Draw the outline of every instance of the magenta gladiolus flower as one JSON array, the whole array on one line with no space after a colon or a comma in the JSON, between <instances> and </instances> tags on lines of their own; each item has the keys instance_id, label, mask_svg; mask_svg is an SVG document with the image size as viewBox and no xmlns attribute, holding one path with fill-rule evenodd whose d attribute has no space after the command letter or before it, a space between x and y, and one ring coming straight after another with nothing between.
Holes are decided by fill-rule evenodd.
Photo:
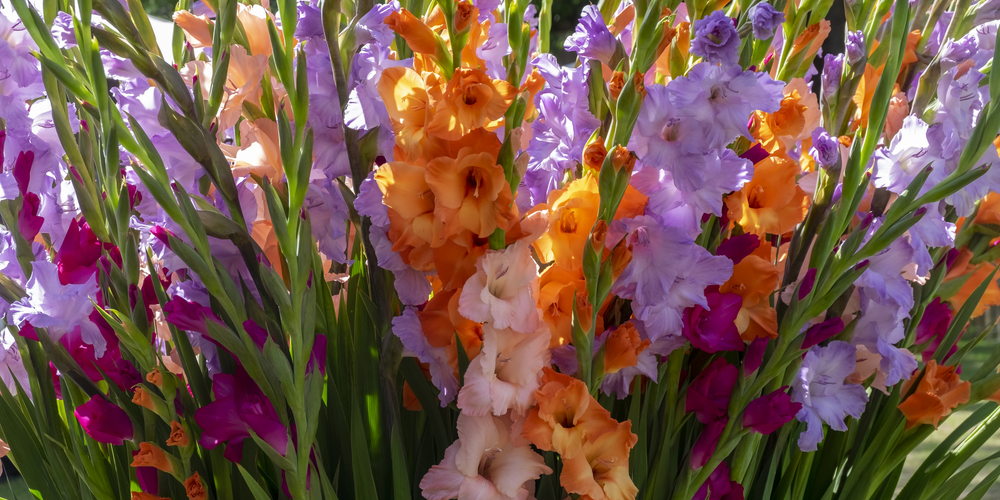
<instances>
[{"instance_id":1,"label":"magenta gladiolus flower","mask_svg":"<svg viewBox=\"0 0 1000 500\"><path fill-rule=\"evenodd\" d=\"M683 328L683 333L697 349L710 353L721 351L743 351L745 346L735 322L741 308L743 299L739 295L714 293L705 294L708 304L708 309L698 305L688 308L684 311Z\"/></svg>"},{"instance_id":2,"label":"magenta gladiolus flower","mask_svg":"<svg viewBox=\"0 0 1000 500\"><path fill-rule=\"evenodd\" d=\"M92 396L90 400L75 409L74 414L80 425L89 436L101 443L120 445L126 440L133 439L133 425L125 411L100 396Z\"/></svg>"},{"instance_id":3,"label":"magenta gladiolus flower","mask_svg":"<svg viewBox=\"0 0 1000 500\"><path fill-rule=\"evenodd\" d=\"M925 363L931 358L946 334L952 319L952 311L950 305L938 297L926 307L920 322L917 327L916 332L915 344L918 345L930 342L921 355L922 359ZM957 350L957 343L948 350L948 356Z\"/></svg>"},{"instance_id":4,"label":"magenta gladiolus flower","mask_svg":"<svg viewBox=\"0 0 1000 500\"><path fill-rule=\"evenodd\" d=\"M739 483L730 479L730 468L724 461L714 470L707 480L694 495L693 500L744 500L743 486Z\"/></svg>"},{"instance_id":5,"label":"magenta gladiolus flower","mask_svg":"<svg viewBox=\"0 0 1000 500\"><path fill-rule=\"evenodd\" d=\"M208 331L205 320L210 319L221 324L221 322L210 308L177 296L168 301L163 307L167 322L182 330L194 331L208 336Z\"/></svg>"},{"instance_id":6,"label":"magenta gladiolus flower","mask_svg":"<svg viewBox=\"0 0 1000 500\"><path fill-rule=\"evenodd\" d=\"M801 349L808 349L838 334L843 331L843 322L841 318L837 317L812 325L806 331Z\"/></svg>"},{"instance_id":7,"label":"magenta gladiolus flower","mask_svg":"<svg viewBox=\"0 0 1000 500\"><path fill-rule=\"evenodd\" d=\"M224 456L234 462L240 460L243 440L250 437L251 429L282 456L286 454L288 443L288 430L281 422L272 404L245 371L240 367L235 375L225 374L217 374L213 379L214 402L196 410L195 422L204 430L198 444L207 449L213 449L220 444L229 441Z\"/></svg>"},{"instance_id":8,"label":"magenta gladiolus flower","mask_svg":"<svg viewBox=\"0 0 1000 500\"><path fill-rule=\"evenodd\" d=\"M746 353L743 360L743 375L746 377L754 373L761 365L769 339L768 337L758 337L747 346Z\"/></svg>"},{"instance_id":9,"label":"magenta gladiolus flower","mask_svg":"<svg viewBox=\"0 0 1000 500\"><path fill-rule=\"evenodd\" d=\"M710 364L704 368L692 382L687 391L685 412L694 412L699 421L706 424L725 415L728 407L730 397L737 378L737 369L721 358L717 358Z\"/></svg>"},{"instance_id":10,"label":"magenta gladiolus flower","mask_svg":"<svg viewBox=\"0 0 1000 500\"><path fill-rule=\"evenodd\" d=\"M54 259L58 266L58 274L60 282L64 285L73 284L85 284L97 271L96 263L101 256L102 246L88 224L77 219L73 219L70 224L62 243Z\"/></svg>"},{"instance_id":11,"label":"magenta gladiolus flower","mask_svg":"<svg viewBox=\"0 0 1000 500\"><path fill-rule=\"evenodd\" d=\"M745 410L743 418L743 426L761 434L768 434L772 433L793 419L796 414L803 407L801 403L791 401L791 396L786 392L789 386L785 386L775 391L762 396L750 402Z\"/></svg>"},{"instance_id":12,"label":"magenta gladiolus flower","mask_svg":"<svg viewBox=\"0 0 1000 500\"><path fill-rule=\"evenodd\" d=\"M706 424L701 434L695 443L692 449L690 463L692 469L697 469L702 467L707 463L714 453L716 447L723 431L728 421L728 417L725 416Z\"/></svg>"}]
</instances>

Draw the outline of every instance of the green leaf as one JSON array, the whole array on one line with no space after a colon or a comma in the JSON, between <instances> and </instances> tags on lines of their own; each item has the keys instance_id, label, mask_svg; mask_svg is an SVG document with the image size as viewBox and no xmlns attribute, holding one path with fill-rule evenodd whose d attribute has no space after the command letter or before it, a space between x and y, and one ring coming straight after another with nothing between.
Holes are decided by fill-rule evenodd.
<instances>
[{"instance_id":1,"label":"green leaf","mask_svg":"<svg viewBox=\"0 0 1000 500\"><path fill-rule=\"evenodd\" d=\"M367 440L365 436L364 425L358 403L355 397L351 411L351 420L350 437L352 457L352 474L357 498L377 500L378 498L370 463L370 457Z\"/></svg>"},{"instance_id":2,"label":"green leaf","mask_svg":"<svg viewBox=\"0 0 1000 500\"><path fill-rule=\"evenodd\" d=\"M409 475L406 462L398 425L394 425L391 437L391 450L393 474L393 482L394 500L411 500L410 492Z\"/></svg>"},{"instance_id":3,"label":"green leaf","mask_svg":"<svg viewBox=\"0 0 1000 500\"><path fill-rule=\"evenodd\" d=\"M255 500L270 500L271 496L266 493L253 476L241 465L237 463L237 467L254 496Z\"/></svg>"}]
</instances>

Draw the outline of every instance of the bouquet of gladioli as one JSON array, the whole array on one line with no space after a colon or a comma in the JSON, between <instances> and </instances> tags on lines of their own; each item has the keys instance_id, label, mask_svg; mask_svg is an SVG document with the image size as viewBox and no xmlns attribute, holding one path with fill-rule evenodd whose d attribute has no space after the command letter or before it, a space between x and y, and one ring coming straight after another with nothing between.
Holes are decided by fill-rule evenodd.
<instances>
[{"instance_id":1,"label":"bouquet of gladioli","mask_svg":"<svg viewBox=\"0 0 1000 500\"><path fill-rule=\"evenodd\" d=\"M585 7L564 48L577 59L562 65L551 52L554 0L402 0L376 5L370 0L179 0L171 41L159 39L139 0L13 0L0 5L0 317L0 440L39 499L239 499L490 500L927 499L982 498L1000 475L999 455L971 458L1000 428L1000 347L986 340L994 325L973 320L1000 303L1000 131L999 4L994 0L747 0L606 0ZM908 478L902 479L905 458L943 422L965 407L973 409ZM960 370L967 353L984 347L991 353L978 369Z\"/></svg>"}]
</instances>

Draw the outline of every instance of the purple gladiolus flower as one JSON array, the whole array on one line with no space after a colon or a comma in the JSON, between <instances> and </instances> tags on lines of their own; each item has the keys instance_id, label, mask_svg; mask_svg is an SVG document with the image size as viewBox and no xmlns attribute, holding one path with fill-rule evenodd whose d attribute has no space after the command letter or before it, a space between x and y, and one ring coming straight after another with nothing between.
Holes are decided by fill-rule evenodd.
<instances>
[{"instance_id":1,"label":"purple gladiolus flower","mask_svg":"<svg viewBox=\"0 0 1000 500\"><path fill-rule=\"evenodd\" d=\"M132 423L125 411L111 403L101 396L92 396L90 400L75 409L74 414L80 425L90 437L99 442L108 444L121 445L126 440L131 440L134 432Z\"/></svg>"},{"instance_id":2,"label":"purple gladiolus flower","mask_svg":"<svg viewBox=\"0 0 1000 500\"><path fill-rule=\"evenodd\" d=\"M684 310L683 333L694 347L708 353L714 353L720 351L743 351L745 346L735 322L741 308L743 299L738 294L706 293L708 308L697 305Z\"/></svg>"},{"instance_id":3,"label":"purple gladiolus flower","mask_svg":"<svg viewBox=\"0 0 1000 500\"><path fill-rule=\"evenodd\" d=\"M692 500L744 500L744 495L743 486L738 482L730 480L730 467L723 461L711 474L708 479L699 489L695 494Z\"/></svg>"},{"instance_id":4,"label":"purple gladiolus flower","mask_svg":"<svg viewBox=\"0 0 1000 500\"><path fill-rule=\"evenodd\" d=\"M825 167L832 167L838 164L839 157L839 149L840 147L838 139L829 135L825 129L821 128L816 128L812 133L812 141L813 145L809 152L818 163Z\"/></svg>"},{"instance_id":5,"label":"purple gladiolus flower","mask_svg":"<svg viewBox=\"0 0 1000 500\"><path fill-rule=\"evenodd\" d=\"M716 447L723 431L728 421L728 416L723 416L707 423L692 448L691 453L690 464L692 469L697 469L702 467L707 463L714 453Z\"/></svg>"},{"instance_id":6,"label":"purple gladiolus flower","mask_svg":"<svg viewBox=\"0 0 1000 500\"><path fill-rule=\"evenodd\" d=\"M843 380L855 370L856 348L847 342L834 341L825 347L814 347L806 355L793 386L792 401L803 404L796 417L799 421L807 423L807 429L799 436L798 445L802 451L815 451L819 442L823 439L823 422L828 423L833 430L846 431L847 426L843 419L848 415L858 418L864 410L868 397L864 387L858 384L845 384Z\"/></svg>"},{"instance_id":7,"label":"purple gladiolus flower","mask_svg":"<svg viewBox=\"0 0 1000 500\"><path fill-rule=\"evenodd\" d=\"M693 412L698 420L706 424L725 416L728 408L730 397L738 375L736 367L728 363L722 358L716 358L713 362L704 368L692 382L688 389L685 405L685 411L691 413Z\"/></svg>"},{"instance_id":8,"label":"purple gladiolus flower","mask_svg":"<svg viewBox=\"0 0 1000 500\"><path fill-rule=\"evenodd\" d=\"M866 55L866 46L863 32L859 30L848 32L846 38L846 51L848 62L853 66L859 63Z\"/></svg>"},{"instance_id":9,"label":"purple gladiolus flower","mask_svg":"<svg viewBox=\"0 0 1000 500\"><path fill-rule=\"evenodd\" d=\"M913 179L920 172L934 160L934 155L928 154L931 146L928 140L928 124L915 114L905 117L901 130L893 138L888 148L883 147L875 152L874 163L876 168L874 182L876 187L885 188L894 193L902 193ZM925 189L931 187L925 185Z\"/></svg>"},{"instance_id":10,"label":"purple gladiolus flower","mask_svg":"<svg viewBox=\"0 0 1000 500\"><path fill-rule=\"evenodd\" d=\"M805 332L802 347L803 350L808 349L825 341L843 331L843 320L839 317L834 317L822 322L810 326Z\"/></svg>"},{"instance_id":11,"label":"purple gladiolus flower","mask_svg":"<svg viewBox=\"0 0 1000 500\"><path fill-rule=\"evenodd\" d=\"M763 359L769 339L767 336L755 338L747 347L743 362L743 376L748 377L758 370L763 360Z\"/></svg>"},{"instance_id":12,"label":"purple gladiolus flower","mask_svg":"<svg viewBox=\"0 0 1000 500\"><path fill-rule=\"evenodd\" d=\"M745 410L742 423L744 427L765 435L773 433L785 424L791 421L802 408L802 403L792 402L791 397L787 392L788 386L784 386L773 392L762 396L750 402Z\"/></svg>"},{"instance_id":13,"label":"purple gladiolus flower","mask_svg":"<svg viewBox=\"0 0 1000 500\"><path fill-rule=\"evenodd\" d=\"M581 13L580 22L577 26L575 32L566 39L564 46L567 51L576 52L582 57L597 59L606 64L610 64L611 58L616 50L617 41L608 28L597 5L592 4L584 7Z\"/></svg>"},{"instance_id":14,"label":"purple gladiolus flower","mask_svg":"<svg viewBox=\"0 0 1000 500\"><path fill-rule=\"evenodd\" d=\"M767 40L774 36L776 28L780 26L785 20L785 16L783 12L777 10L769 3L763 2L758 4L753 9L750 15L754 37L761 40Z\"/></svg>"},{"instance_id":15,"label":"purple gladiolus flower","mask_svg":"<svg viewBox=\"0 0 1000 500\"><path fill-rule=\"evenodd\" d=\"M196 423L204 430L198 444L207 449L213 449L221 443L229 441L225 455L227 459L238 458L243 439L250 437L250 429L281 455L285 455L288 444L288 430L281 422L272 404L244 370L240 367L235 375L217 374L213 379L214 402L197 410L194 416Z\"/></svg>"},{"instance_id":16,"label":"purple gladiolus flower","mask_svg":"<svg viewBox=\"0 0 1000 500\"><path fill-rule=\"evenodd\" d=\"M844 66L845 54L826 54L824 57L823 71L821 76L823 97L827 99L831 97L839 88Z\"/></svg>"},{"instance_id":17,"label":"purple gladiolus flower","mask_svg":"<svg viewBox=\"0 0 1000 500\"><path fill-rule=\"evenodd\" d=\"M916 337L914 343L918 345L931 342L921 354L922 358L925 363L930 359L943 340L951 323L953 313L950 305L938 297L926 307L916 331ZM948 356L957 350L957 343L949 349Z\"/></svg>"},{"instance_id":18,"label":"purple gladiolus flower","mask_svg":"<svg viewBox=\"0 0 1000 500\"><path fill-rule=\"evenodd\" d=\"M722 64L733 65L737 63L739 59L740 38L732 19L721 11L715 11L707 17L694 21L693 31L695 35L691 41L690 53L700 56L706 61L712 64Z\"/></svg>"}]
</instances>

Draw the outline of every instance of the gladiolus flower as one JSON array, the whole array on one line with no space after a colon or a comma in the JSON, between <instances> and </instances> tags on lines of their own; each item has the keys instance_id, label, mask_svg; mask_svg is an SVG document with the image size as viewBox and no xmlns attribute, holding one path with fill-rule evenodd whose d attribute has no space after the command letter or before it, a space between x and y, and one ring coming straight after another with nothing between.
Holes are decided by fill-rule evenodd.
<instances>
[{"instance_id":1,"label":"gladiolus flower","mask_svg":"<svg viewBox=\"0 0 1000 500\"><path fill-rule=\"evenodd\" d=\"M729 196L726 200L729 218L741 225L745 232L763 236L767 234L783 234L793 229L796 225L804 220L808 210L809 201L804 191L796 184L797 166L786 157L772 155L755 165L753 178L740 190Z\"/></svg>"},{"instance_id":2,"label":"gladiolus flower","mask_svg":"<svg viewBox=\"0 0 1000 500\"><path fill-rule=\"evenodd\" d=\"M198 472L196 472L184 482L185 490L189 500L208 500L208 494L202 483Z\"/></svg>"},{"instance_id":3,"label":"gladiolus flower","mask_svg":"<svg viewBox=\"0 0 1000 500\"><path fill-rule=\"evenodd\" d=\"M788 83L783 90L784 96L781 101L780 109L772 113L756 112L758 127L756 135L765 149L772 154L786 151L793 148L797 142L806 139L819 124L820 114L817 96L810 92L809 88L804 79L798 78Z\"/></svg>"},{"instance_id":4,"label":"gladiolus flower","mask_svg":"<svg viewBox=\"0 0 1000 500\"><path fill-rule=\"evenodd\" d=\"M477 322L488 323L494 328L500 329L510 328L521 333L533 332L538 326L538 316L534 298L537 293L537 267L531 255L529 244L522 239L501 251L488 251L476 264L477 272L466 283L462 291L458 311L465 317Z\"/></svg>"},{"instance_id":5,"label":"gladiolus flower","mask_svg":"<svg viewBox=\"0 0 1000 500\"><path fill-rule=\"evenodd\" d=\"M489 153L473 153L470 148L462 148L457 160L447 157L440 157L430 161L425 168L427 185L434 194L434 216L444 222L444 237L449 237L466 229L481 238L488 238L498 227L504 230L509 229L513 221L511 192L505 180L503 169Z\"/></svg>"},{"instance_id":6,"label":"gladiolus flower","mask_svg":"<svg viewBox=\"0 0 1000 500\"><path fill-rule=\"evenodd\" d=\"M239 460L239 453L243 439L250 437L250 429L255 432L280 455L286 454L288 443L288 433L270 402L245 371L239 369L235 375L223 374L216 374L213 379L213 389L215 401L196 410L194 418L199 427L203 429L199 442L202 447L211 450L225 441L229 442L225 454L226 458L234 462Z\"/></svg>"},{"instance_id":7,"label":"gladiolus flower","mask_svg":"<svg viewBox=\"0 0 1000 500\"><path fill-rule=\"evenodd\" d=\"M706 424L692 448L691 452L690 465L692 469L698 469L702 467L711 459L723 431L728 422L728 416L723 416Z\"/></svg>"},{"instance_id":8,"label":"gladiolus flower","mask_svg":"<svg viewBox=\"0 0 1000 500\"><path fill-rule=\"evenodd\" d=\"M74 414L83 429L90 437L99 442L109 444L120 445L126 440L133 439L133 428L132 423L125 411L98 395L92 396L90 400L75 409Z\"/></svg>"},{"instance_id":9,"label":"gladiolus flower","mask_svg":"<svg viewBox=\"0 0 1000 500\"><path fill-rule=\"evenodd\" d=\"M159 497L152 494L147 493L138 491L131 491L131 500L171 500L166 497Z\"/></svg>"},{"instance_id":10,"label":"gladiolus flower","mask_svg":"<svg viewBox=\"0 0 1000 500\"><path fill-rule=\"evenodd\" d=\"M458 140L476 128L483 127L491 130L499 126L499 120L503 117L515 96L517 89L505 81L492 79L483 70L463 68L456 71L446 88L440 102L434 110L434 114L427 126L427 132L446 140Z\"/></svg>"},{"instance_id":11,"label":"gladiolus flower","mask_svg":"<svg viewBox=\"0 0 1000 500\"><path fill-rule=\"evenodd\" d=\"M588 168L596 170L600 169L608 152L603 143L603 138L597 137L595 140L587 145L584 151L583 163Z\"/></svg>"},{"instance_id":12,"label":"gladiolus flower","mask_svg":"<svg viewBox=\"0 0 1000 500\"><path fill-rule=\"evenodd\" d=\"M651 345L649 339L641 340L638 332L632 322L627 322L605 336L604 372L608 374L616 373L624 368L636 366L639 354Z\"/></svg>"},{"instance_id":13,"label":"gladiolus flower","mask_svg":"<svg viewBox=\"0 0 1000 500\"><path fill-rule=\"evenodd\" d=\"M586 290L584 277L581 269L571 271L556 265L550 265L541 275L539 281L539 293L537 299L537 307L541 312L542 318L549 328L551 335L550 347L556 347L569 344L572 338L572 316L575 297L587 295L582 291Z\"/></svg>"},{"instance_id":14,"label":"gladiolus flower","mask_svg":"<svg viewBox=\"0 0 1000 500\"><path fill-rule=\"evenodd\" d=\"M720 245L717 253L729 257L734 263L733 272L728 281L719 287L719 292L737 294L743 298L742 305L736 323L742 338L748 341L761 337L775 338L777 334L777 314L774 308L770 306L769 297L777 289L779 278L779 270L774 264L771 254L772 250L770 242L763 241L757 236L750 233L728 239Z\"/></svg>"},{"instance_id":15,"label":"gladiolus flower","mask_svg":"<svg viewBox=\"0 0 1000 500\"><path fill-rule=\"evenodd\" d=\"M132 402L137 405L148 409L155 412L155 408L150 395L143 387L139 386L140 387L136 387L133 395Z\"/></svg>"},{"instance_id":16,"label":"gladiolus flower","mask_svg":"<svg viewBox=\"0 0 1000 500\"><path fill-rule=\"evenodd\" d=\"M971 394L971 383L967 381L961 381L954 366L939 366L935 360L931 359L927 364L923 376L918 372L908 381L902 385L901 391L905 394L916 380L920 378L914 393L898 406L907 419L906 429L922 424L932 424L936 428L942 418L948 416L954 408L969 401Z\"/></svg>"},{"instance_id":17,"label":"gladiolus flower","mask_svg":"<svg viewBox=\"0 0 1000 500\"><path fill-rule=\"evenodd\" d=\"M488 324L483 324L484 337L481 353L471 361L465 374L464 385L458 395L458 407L473 416L485 415L491 411L496 415L502 415L512 410L519 415L525 414L533 402L535 392L540 386L540 376L543 367L549 364L550 358L548 347L551 335L544 329L529 333L519 333L511 329L499 330Z\"/></svg>"},{"instance_id":18,"label":"gladiolus flower","mask_svg":"<svg viewBox=\"0 0 1000 500\"><path fill-rule=\"evenodd\" d=\"M698 490L694 495L693 500L744 500L743 486L738 482L730 480L730 467L723 461L711 474L708 479Z\"/></svg>"},{"instance_id":19,"label":"gladiolus flower","mask_svg":"<svg viewBox=\"0 0 1000 500\"><path fill-rule=\"evenodd\" d=\"M787 392L788 385L773 392L755 399L748 404L743 416L743 426L761 434L770 434L792 420L802 407L801 403L792 402L791 397Z\"/></svg>"},{"instance_id":20,"label":"gladiolus flower","mask_svg":"<svg viewBox=\"0 0 1000 500\"><path fill-rule=\"evenodd\" d=\"M542 387L534 393L538 404L529 412L524 425L524 436L540 449L557 452L564 460L575 457L582 449L584 442L595 439L603 434L616 431L618 424L610 415L589 393L585 384L578 379L554 371L548 367L543 368Z\"/></svg>"},{"instance_id":21,"label":"gladiolus flower","mask_svg":"<svg viewBox=\"0 0 1000 500\"><path fill-rule=\"evenodd\" d=\"M167 455L162 449L148 442L142 442L139 446L139 453L133 457L132 467L152 467L167 473L172 473L174 469L172 464Z\"/></svg>"},{"instance_id":22,"label":"gladiolus flower","mask_svg":"<svg viewBox=\"0 0 1000 500\"><path fill-rule=\"evenodd\" d=\"M415 52L429 55L438 60L443 60L443 50L437 42L435 32L423 22L406 9L401 9L391 13L384 19L384 23L406 40L408 46Z\"/></svg>"},{"instance_id":23,"label":"gladiolus flower","mask_svg":"<svg viewBox=\"0 0 1000 500\"><path fill-rule=\"evenodd\" d=\"M584 498L595 500L615 500L635 498L638 491L629 474L629 457L631 448L637 443L638 437L631 432L631 421L619 422L614 431L605 433L595 439L589 440L585 443L580 453L569 459L563 458L563 469L559 480L567 492L579 494Z\"/></svg>"},{"instance_id":24,"label":"gladiolus flower","mask_svg":"<svg viewBox=\"0 0 1000 500\"><path fill-rule=\"evenodd\" d=\"M931 360L933 355L944 339L952 319L952 309L948 303L942 301L940 297L936 297L925 309L921 320L916 329L915 345L929 343L921 354L922 360L926 363ZM957 344L952 346L947 353L948 357L957 350Z\"/></svg>"},{"instance_id":25,"label":"gladiolus flower","mask_svg":"<svg viewBox=\"0 0 1000 500\"><path fill-rule=\"evenodd\" d=\"M732 391L737 379L738 372L735 366L729 364L722 358L716 358L712 363L705 367L691 383L687 391L685 411L689 413L693 412L699 421L706 424L726 415Z\"/></svg>"},{"instance_id":26,"label":"gladiolus flower","mask_svg":"<svg viewBox=\"0 0 1000 500\"><path fill-rule=\"evenodd\" d=\"M799 421L807 423L807 429L799 436L798 445L802 451L815 451L819 442L823 439L823 422L829 424L831 429L843 432L848 429L843 419L848 415L858 418L864 410L869 397L862 385L845 383L845 379L855 370L856 348L850 344L840 341L833 341L825 347L814 347L806 354L794 384L792 400L803 405L796 417Z\"/></svg>"},{"instance_id":27,"label":"gladiolus flower","mask_svg":"<svg viewBox=\"0 0 1000 500\"><path fill-rule=\"evenodd\" d=\"M431 105L426 83L419 73L412 69L401 66L396 66L384 69L377 86L379 94L385 104L387 112L392 122L397 146L404 154L405 158L416 158L420 156L421 144L425 137L425 130Z\"/></svg>"},{"instance_id":28,"label":"gladiolus flower","mask_svg":"<svg viewBox=\"0 0 1000 500\"><path fill-rule=\"evenodd\" d=\"M708 353L714 353L720 351L744 351L745 345L734 322L739 314L743 300L739 295L733 294L707 293L706 298L709 308L698 305L685 309L683 320L683 334L697 348Z\"/></svg>"},{"instance_id":29,"label":"gladiolus flower","mask_svg":"<svg viewBox=\"0 0 1000 500\"><path fill-rule=\"evenodd\" d=\"M695 37L691 42L690 53L702 57L711 64L723 64L732 65L738 62L739 56L740 38L732 19L719 9L704 18L693 21Z\"/></svg>"},{"instance_id":30,"label":"gladiolus flower","mask_svg":"<svg viewBox=\"0 0 1000 500\"><path fill-rule=\"evenodd\" d=\"M471 416L464 412L459 415L457 425L458 440L448 447L441 463L432 467L419 483L425 498L429 500L476 500L484 498L499 500L525 499L529 494L527 484L552 471L520 435L517 423L490 415Z\"/></svg>"}]
</instances>

